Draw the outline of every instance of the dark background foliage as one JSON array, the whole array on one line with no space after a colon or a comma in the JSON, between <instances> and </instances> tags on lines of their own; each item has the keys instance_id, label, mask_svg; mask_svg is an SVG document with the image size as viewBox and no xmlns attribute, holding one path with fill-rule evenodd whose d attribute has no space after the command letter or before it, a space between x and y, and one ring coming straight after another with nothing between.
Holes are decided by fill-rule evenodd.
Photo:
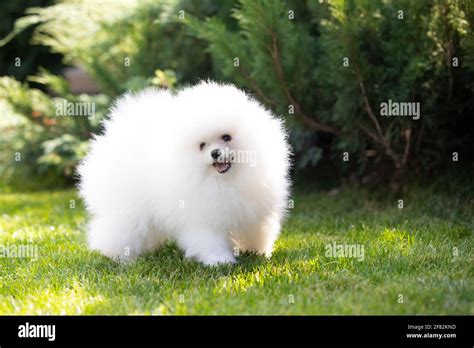
<instances>
[{"instance_id":1,"label":"dark background foliage","mask_svg":"<svg viewBox=\"0 0 474 348\"><path fill-rule=\"evenodd\" d=\"M292 0L189 1L185 0L124 2L60 2L31 0L23 3L3 2L0 34L4 39L0 55L0 100L5 114L11 114L2 125L0 163L4 187L15 186L15 181L20 182L23 189L73 184L75 166L85 153L91 133L100 132L99 125L112 101L123 92L139 90L150 85L174 89L208 78L235 83L286 120L294 153L294 170L309 181L317 175L347 182L370 185L389 183L397 191L411 178L428 178L462 171L472 173L474 60L474 2L462 0L385 1L361 0L304 1ZM70 82L61 75L63 66L81 67L97 85L99 93L88 94L72 92ZM77 117L59 118L54 115L55 105L62 100L95 103L97 112L94 118ZM388 101L420 103L421 116L418 121L408 117L384 117L380 115L380 104ZM22 57L22 67L14 67L13 63L16 56ZM13 156L21 152L25 161L15 162Z\"/></svg>"}]
</instances>

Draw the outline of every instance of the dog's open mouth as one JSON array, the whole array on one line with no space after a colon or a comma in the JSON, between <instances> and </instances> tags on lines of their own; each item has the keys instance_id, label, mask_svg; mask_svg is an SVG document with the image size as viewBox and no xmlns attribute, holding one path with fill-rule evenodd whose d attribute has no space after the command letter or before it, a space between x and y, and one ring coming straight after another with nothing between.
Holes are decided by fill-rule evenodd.
<instances>
[{"instance_id":1,"label":"dog's open mouth","mask_svg":"<svg viewBox=\"0 0 474 348\"><path fill-rule=\"evenodd\" d=\"M222 174L228 171L231 167L231 163L227 162L216 162L212 164L216 168L217 172Z\"/></svg>"}]
</instances>

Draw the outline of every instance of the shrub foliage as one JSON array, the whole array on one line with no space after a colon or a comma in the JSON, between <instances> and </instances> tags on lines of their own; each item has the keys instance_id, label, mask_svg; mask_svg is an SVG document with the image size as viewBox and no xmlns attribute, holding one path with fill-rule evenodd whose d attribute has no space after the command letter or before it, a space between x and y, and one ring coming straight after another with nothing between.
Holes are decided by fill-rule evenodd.
<instances>
[{"instance_id":1,"label":"shrub foliage","mask_svg":"<svg viewBox=\"0 0 474 348\"><path fill-rule=\"evenodd\" d=\"M472 128L474 51L474 4L468 0L351 0L309 1L289 0L191 1L185 0L96 2L83 0L28 10L26 16L17 20L10 39L27 28L34 26L32 41L64 56L64 63L83 67L101 86L103 94L98 96L72 96L64 80L42 69L29 80L49 86L51 96L5 77L0 84L0 95L35 128L35 140L23 144L32 150L32 164L42 168L46 163L63 176L71 178L75 165L82 155L91 132L95 131L109 104L115 97L128 90L138 90L151 84L171 89L210 77L218 80L232 82L245 89L287 121L298 169L314 166L322 160L328 161L341 173L353 173L368 181L404 179L410 171L426 174L441 164L452 163L453 152L467 160L474 141L469 132ZM77 118L57 120L52 110L60 97L73 101L88 100L98 104L99 117L92 119ZM419 115L384 117L382 109L392 103L408 103L419 106Z\"/></svg>"}]
</instances>

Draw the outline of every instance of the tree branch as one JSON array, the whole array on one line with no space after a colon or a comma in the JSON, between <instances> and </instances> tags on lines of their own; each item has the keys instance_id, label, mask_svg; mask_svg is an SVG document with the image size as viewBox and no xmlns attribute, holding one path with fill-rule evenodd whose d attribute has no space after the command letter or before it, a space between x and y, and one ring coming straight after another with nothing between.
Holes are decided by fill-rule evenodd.
<instances>
[{"instance_id":1,"label":"tree branch","mask_svg":"<svg viewBox=\"0 0 474 348\"><path fill-rule=\"evenodd\" d=\"M400 164L399 157L391 148L391 147L387 145L386 141L380 139L380 137L376 134L372 132L367 128L364 126L358 126L371 138L377 143L383 147L386 153L394 162L396 167L400 169Z\"/></svg>"},{"instance_id":2,"label":"tree branch","mask_svg":"<svg viewBox=\"0 0 474 348\"><path fill-rule=\"evenodd\" d=\"M404 154L401 163L402 167L404 167L406 165L408 158L410 150L411 137L412 131L412 127L410 126L409 128L404 131L405 141L405 145Z\"/></svg>"},{"instance_id":3,"label":"tree branch","mask_svg":"<svg viewBox=\"0 0 474 348\"><path fill-rule=\"evenodd\" d=\"M250 74L248 74L244 68L239 65L239 70L241 74L250 86L251 89L264 101L269 105L275 107L277 104L274 100L266 96L263 92L258 86L256 82L251 78Z\"/></svg>"},{"instance_id":4,"label":"tree branch","mask_svg":"<svg viewBox=\"0 0 474 348\"><path fill-rule=\"evenodd\" d=\"M270 31L272 38L272 45L267 47L267 48L271 56L276 75L285 96L290 103L294 108L295 116L299 118L304 124L311 128L328 133L334 134L338 134L339 130L335 127L328 125L319 123L304 112L298 102L294 98L289 90L285 79L282 65L276 36L274 32Z\"/></svg>"},{"instance_id":5,"label":"tree branch","mask_svg":"<svg viewBox=\"0 0 474 348\"><path fill-rule=\"evenodd\" d=\"M381 138L385 139L383 133L383 131L372 109L369 101L367 95L361 74L360 71L359 66L356 62L355 66L356 76L363 97L365 109L375 126L378 134Z\"/></svg>"},{"instance_id":6,"label":"tree branch","mask_svg":"<svg viewBox=\"0 0 474 348\"><path fill-rule=\"evenodd\" d=\"M390 143L386 139L383 133L382 128L375 115L368 99L367 95L360 71L358 64L356 62L355 66L356 76L362 95L365 109L370 118L374 124L377 132L377 134L373 133L367 128L363 126L359 127L370 137L385 149L386 154L394 161L396 167L399 168L403 165L400 161L399 155L392 150Z\"/></svg>"}]
</instances>

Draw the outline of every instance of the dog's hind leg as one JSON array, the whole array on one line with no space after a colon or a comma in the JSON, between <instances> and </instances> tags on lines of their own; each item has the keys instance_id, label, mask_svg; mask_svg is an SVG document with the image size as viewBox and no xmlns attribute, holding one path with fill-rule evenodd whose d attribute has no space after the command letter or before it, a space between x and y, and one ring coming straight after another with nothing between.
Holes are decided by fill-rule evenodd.
<instances>
[{"instance_id":1,"label":"dog's hind leg","mask_svg":"<svg viewBox=\"0 0 474 348\"><path fill-rule=\"evenodd\" d=\"M105 217L94 217L89 224L88 242L91 249L99 250L102 254L115 260L126 261L132 260L148 249L146 243L148 227L146 223L139 223L132 221L126 221L122 218L115 218L111 216Z\"/></svg>"}]
</instances>

